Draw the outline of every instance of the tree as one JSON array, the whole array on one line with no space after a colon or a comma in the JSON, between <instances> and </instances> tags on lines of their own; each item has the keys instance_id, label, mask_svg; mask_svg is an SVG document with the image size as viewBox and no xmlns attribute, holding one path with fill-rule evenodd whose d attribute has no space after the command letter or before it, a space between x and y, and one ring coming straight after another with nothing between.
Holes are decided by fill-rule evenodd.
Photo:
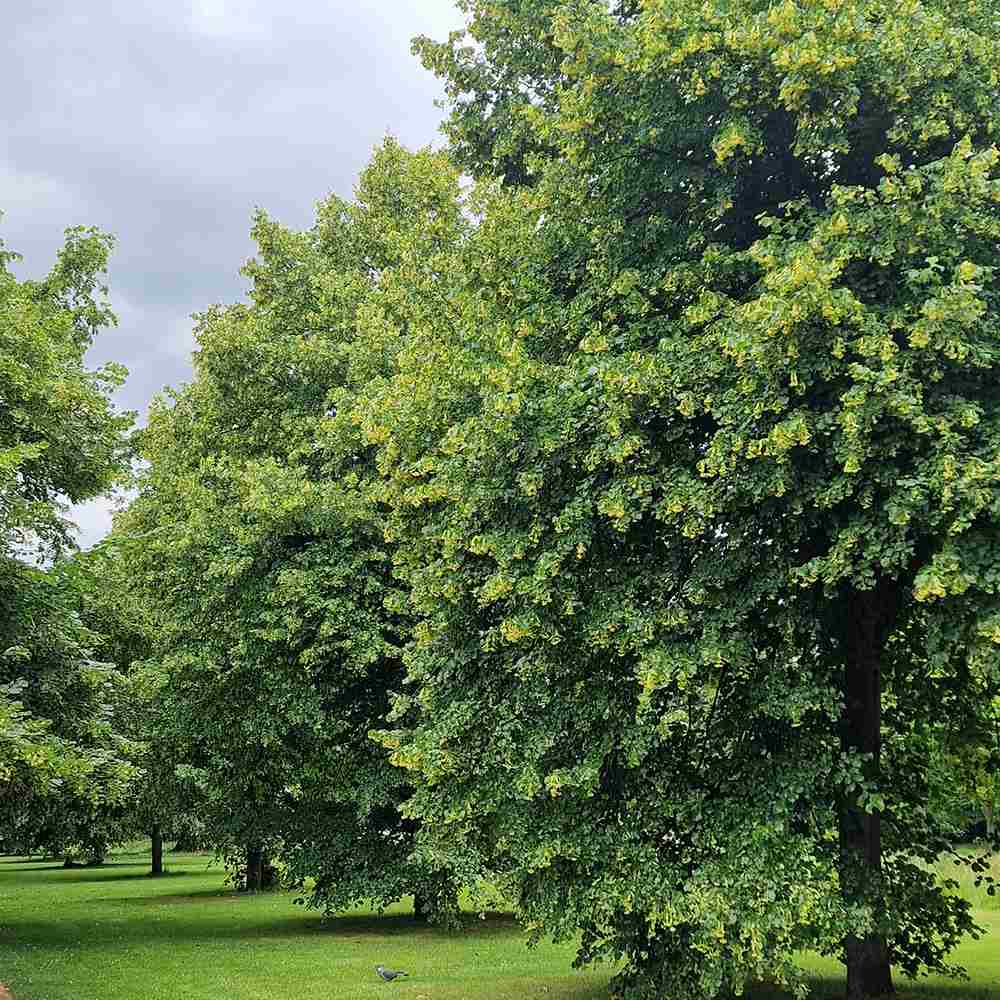
<instances>
[{"instance_id":1,"label":"tree","mask_svg":"<svg viewBox=\"0 0 1000 1000\"><path fill-rule=\"evenodd\" d=\"M71 561L40 569L26 563L32 551L45 556L59 555L71 542L65 504L99 496L129 471L127 433L133 415L116 412L109 396L126 374L117 364L88 371L83 355L101 328L114 323L101 279L113 241L95 230L71 228L55 265L45 279L18 281L8 267L18 256L0 247L0 649L0 816L7 841L24 848L81 844L98 853L104 836L95 834L94 817L114 811L135 771L113 725L114 676L92 657L96 637L79 616L79 576Z\"/></svg>"},{"instance_id":2,"label":"tree","mask_svg":"<svg viewBox=\"0 0 1000 1000\"><path fill-rule=\"evenodd\" d=\"M52 735L46 721L34 718L15 697L20 692L20 683L5 684L0 694L0 805L5 821L5 831L1 843L6 854L22 848L32 849L38 840L30 833L25 833L27 815L17 806L25 802L33 803L58 793L65 787L81 793L88 789L87 779L93 774L93 763L86 753L66 741Z\"/></svg>"},{"instance_id":3,"label":"tree","mask_svg":"<svg viewBox=\"0 0 1000 1000\"><path fill-rule=\"evenodd\" d=\"M126 805L137 777L138 744L125 733L123 723L124 679L112 665L93 658L100 638L83 623L79 610L82 597L81 568L71 560L61 560L47 570L16 564L5 579L9 589L0 588L0 632L5 650L0 659L0 684L6 692L7 729L0 737L12 757L1 796L5 839L22 850L44 849L98 861L110 845L132 834Z\"/></svg>"},{"instance_id":4,"label":"tree","mask_svg":"<svg viewBox=\"0 0 1000 1000\"><path fill-rule=\"evenodd\" d=\"M100 283L113 240L93 229L69 228L54 267L45 279L18 281L8 268L19 256L0 245L0 380L4 406L0 413L0 552L9 559L15 547L39 545L55 550L67 544L69 528L64 516L66 505L92 498L108 490L127 469L127 433L134 415L116 412L109 395L125 379L125 369L112 363L90 372L86 367L83 355L101 328L117 322L106 301L107 288Z\"/></svg>"},{"instance_id":5,"label":"tree","mask_svg":"<svg viewBox=\"0 0 1000 1000\"><path fill-rule=\"evenodd\" d=\"M157 621L154 655L169 674L163 694L167 719L191 779L202 783L209 839L244 873L248 888L256 887L267 855L295 886L312 879L311 903L334 910L361 899L386 904L414 891L433 897L434 909L446 915L456 896L447 873L409 860L416 825L398 812L409 791L404 778L366 734L382 720L402 673L398 650L409 623L393 608L400 603L379 521L364 485L373 473L369 450L339 414L349 394L344 383L360 310L370 289L395 263L394 230L426 227L427 240L445 241L462 220L450 192L457 183L454 172L442 175L432 154L408 155L389 140L361 179L355 206L333 197L319 207L315 228L295 234L260 214L253 229L260 255L244 269L252 284L250 303L209 309L199 320L195 381L155 406L140 442L148 465L136 500L115 527L130 552L129 565Z\"/></svg>"},{"instance_id":6,"label":"tree","mask_svg":"<svg viewBox=\"0 0 1000 1000\"><path fill-rule=\"evenodd\" d=\"M410 682L382 739L418 786L407 807L438 843L471 846L512 875L522 913L536 931L583 935L579 959L623 958L622 989L631 996L713 996L758 977L794 982L794 950L808 946L844 958L852 998L891 991L890 963L908 975L946 967L947 950L973 925L966 905L937 886L925 868L950 842L926 810L927 728L942 711L964 727L999 681L995 541L999 509L995 244L1000 228L994 88L1000 65L989 5L946 2L728 2L556 3L470 2L473 35L495 41L478 52L454 39L434 56L463 100L450 125L473 149L496 114L517 119L529 136L531 185L481 195L482 224L451 267L437 267L450 308L410 323L394 377L373 383L355 409L370 441L378 444L398 568L422 620L407 656ZM504 150L492 149L478 163L492 174ZM556 69L538 51L554 44L563 55ZM502 76L518 86L488 90Z\"/></svg>"},{"instance_id":7,"label":"tree","mask_svg":"<svg viewBox=\"0 0 1000 1000\"><path fill-rule=\"evenodd\" d=\"M182 778L177 772L181 752L171 737L171 729L165 709L164 689L169 676L152 656L156 623L134 582L127 561L129 554L113 532L98 545L75 558L80 580L80 617L95 636L94 656L113 666L120 679L116 715L116 730L132 743L131 762L142 771L142 778L132 783L124 806L131 835L149 835L152 849L151 875L163 875L163 837L183 834L200 827L198 785Z\"/></svg>"},{"instance_id":8,"label":"tree","mask_svg":"<svg viewBox=\"0 0 1000 1000\"><path fill-rule=\"evenodd\" d=\"M932 799L934 806L959 830L966 834L981 825L987 841L997 841L1000 797L1000 698L985 699L983 710L974 717L974 727L970 730L955 730L950 727L934 745Z\"/></svg>"}]
</instances>

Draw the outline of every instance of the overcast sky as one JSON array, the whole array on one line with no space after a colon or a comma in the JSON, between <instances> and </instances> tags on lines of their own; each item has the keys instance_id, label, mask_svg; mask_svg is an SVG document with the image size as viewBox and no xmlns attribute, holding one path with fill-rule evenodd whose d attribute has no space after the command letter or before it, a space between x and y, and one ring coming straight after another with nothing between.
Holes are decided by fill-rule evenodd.
<instances>
[{"instance_id":1,"label":"overcast sky","mask_svg":"<svg viewBox=\"0 0 1000 1000\"><path fill-rule=\"evenodd\" d=\"M238 270L253 249L247 233L255 205L294 228L311 224L314 204L331 191L347 197L373 148L388 131L412 148L443 141L438 133L440 85L409 52L409 39L419 33L442 39L463 20L450 0L34 0L4 4L0 59L0 238L25 259L17 268L20 277L39 276L50 267L68 225L95 225L117 237L108 283L120 326L102 336L90 354L93 361L120 360L131 374L117 402L143 414L155 392L190 378L191 313L212 303L236 301L244 292ZM109 503L100 500L75 510L84 546L99 538L110 526Z\"/></svg>"}]
</instances>

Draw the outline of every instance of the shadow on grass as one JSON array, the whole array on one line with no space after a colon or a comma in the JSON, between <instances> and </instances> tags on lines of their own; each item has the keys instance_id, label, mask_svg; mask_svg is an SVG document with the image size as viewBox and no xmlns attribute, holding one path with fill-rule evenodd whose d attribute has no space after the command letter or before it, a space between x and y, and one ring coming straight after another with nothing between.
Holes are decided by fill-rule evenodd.
<instances>
[{"instance_id":1,"label":"shadow on grass","mask_svg":"<svg viewBox=\"0 0 1000 1000\"><path fill-rule=\"evenodd\" d=\"M148 870L140 872L133 872L125 874L113 872L102 872L98 870L81 870L73 873L67 881L71 881L73 885L92 884L105 884L121 882L130 882L146 880L155 881L161 878L168 878L172 875L190 875L193 873L186 871L181 871L166 873L161 876L152 876Z\"/></svg>"},{"instance_id":2,"label":"shadow on grass","mask_svg":"<svg viewBox=\"0 0 1000 1000\"><path fill-rule=\"evenodd\" d=\"M312 933L386 936L417 933L445 937L456 935L475 940L513 933L518 929L517 921L510 912L484 911L483 915L466 913L462 915L462 927L457 930L444 929L417 919L410 913L374 914L349 914L325 917L316 911L295 905L292 919L303 931ZM282 898L281 892L262 892L256 894L213 888L182 894L155 894L139 896L105 897L99 901L123 906L165 907L224 902L252 904Z\"/></svg>"},{"instance_id":3,"label":"shadow on grass","mask_svg":"<svg viewBox=\"0 0 1000 1000\"><path fill-rule=\"evenodd\" d=\"M65 860L63 856L8 855L4 855L0 857L0 864L15 864L20 865L33 863L40 864L57 864L61 865Z\"/></svg>"},{"instance_id":4,"label":"shadow on grass","mask_svg":"<svg viewBox=\"0 0 1000 1000\"><path fill-rule=\"evenodd\" d=\"M146 880L153 882L178 876L189 876L196 873L185 870L167 871L160 875L153 876L147 868L147 871L125 874L107 873L103 878L99 870L90 871L86 874L73 879L74 884L89 883L102 883L136 881Z\"/></svg>"},{"instance_id":5,"label":"shadow on grass","mask_svg":"<svg viewBox=\"0 0 1000 1000\"><path fill-rule=\"evenodd\" d=\"M143 896L104 897L98 901L123 905L153 906L179 904L194 904L205 902L275 898L274 894L269 893L249 894L232 890L213 888L182 894L155 894ZM191 875L190 871L170 871L161 876L144 876L154 882L159 882L161 878L177 875Z\"/></svg>"},{"instance_id":6,"label":"shadow on grass","mask_svg":"<svg viewBox=\"0 0 1000 1000\"><path fill-rule=\"evenodd\" d=\"M314 911L295 906L294 914L268 923L242 928L249 936L266 935L271 929L291 925L300 933L360 937L368 936L385 937L416 934L430 938L480 940L518 933L518 924L512 914L488 911L481 919L477 914L463 914L461 929L451 930L431 925L409 913L343 915L326 917ZM257 902L281 897L270 893L249 894L230 890L207 889L181 895L157 894L144 896L106 897L100 901L126 906L161 907L187 906L205 903L242 903L251 907Z\"/></svg>"},{"instance_id":7,"label":"shadow on grass","mask_svg":"<svg viewBox=\"0 0 1000 1000\"><path fill-rule=\"evenodd\" d=\"M988 1000L996 1000L995 990L990 986L958 981L937 980L933 983L922 981L914 982L899 976L894 976L896 991L893 995L893 1000ZM841 976L832 975L822 978L808 977L809 990L809 1000L843 1000L846 989L846 972ZM773 986L758 984L747 990L745 1000L790 1000L790 994Z\"/></svg>"},{"instance_id":8,"label":"shadow on grass","mask_svg":"<svg viewBox=\"0 0 1000 1000\"><path fill-rule=\"evenodd\" d=\"M315 932L335 936L368 936L421 935L431 938L477 940L483 940L518 933L519 927L512 914L490 912L482 920L476 915L464 914L461 929L449 930L431 925L417 919L411 914L388 914L380 916L374 914L348 915L324 918L317 915L315 919Z\"/></svg>"},{"instance_id":9,"label":"shadow on grass","mask_svg":"<svg viewBox=\"0 0 1000 1000\"><path fill-rule=\"evenodd\" d=\"M105 879L80 879L76 881L93 881L97 882L110 881L147 880L154 883L169 879L173 877L182 877L202 874L185 869L167 869L156 875L152 874L147 865L147 870L141 873L136 873L127 875L115 876Z\"/></svg>"},{"instance_id":10,"label":"shadow on grass","mask_svg":"<svg viewBox=\"0 0 1000 1000\"><path fill-rule=\"evenodd\" d=\"M248 914L256 902L265 900L268 895L208 892L181 896L108 897L100 901L121 905L160 905L156 937L158 942L227 942L321 937L335 939L391 938L395 936L420 937L429 941L479 941L518 934L518 925L510 914L489 914L483 921L476 917L464 922L460 930L452 931L428 925L409 914L362 915L327 918L302 912L278 916L266 908L260 910L258 920ZM75 919L63 913L58 919L17 919L15 926L0 927L0 949L12 946L22 949L61 947L94 948L150 944L150 934L142 920L117 923L111 936L107 928L91 919ZM187 917L191 904L229 902L230 906L211 906ZM161 919L172 909L178 919Z\"/></svg>"},{"instance_id":11,"label":"shadow on grass","mask_svg":"<svg viewBox=\"0 0 1000 1000\"><path fill-rule=\"evenodd\" d=\"M152 882L179 876L190 876L199 877L206 873L204 869L187 867L183 868L168 867L161 875L152 875L148 861L132 863L114 863L93 868L63 869L61 865L22 867L19 872L50 872L53 876L52 880L34 879L32 885L49 885L60 882L76 885L148 880ZM121 868L129 868L134 870L126 873L115 870ZM197 859L193 863L197 865Z\"/></svg>"},{"instance_id":12,"label":"shadow on grass","mask_svg":"<svg viewBox=\"0 0 1000 1000\"><path fill-rule=\"evenodd\" d=\"M36 864L29 867L23 865L19 871L26 872L46 871L63 874L77 882L86 880L75 876L79 873L99 873L107 869L125 867L135 868L142 862L106 862L96 866L83 866L68 868L64 868L62 858L50 863ZM108 877L115 877L112 872Z\"/></svg>"}]
</instances>

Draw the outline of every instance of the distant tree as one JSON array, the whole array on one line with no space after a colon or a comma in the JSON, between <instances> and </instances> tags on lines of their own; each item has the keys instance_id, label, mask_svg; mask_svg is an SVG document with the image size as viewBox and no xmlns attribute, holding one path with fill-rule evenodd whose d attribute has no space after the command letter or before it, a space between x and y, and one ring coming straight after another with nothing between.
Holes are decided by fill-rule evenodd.
<instances>
[{"instance_id":1,"label":"distant tree","mask_svg":"<svg viewBox=\"0 0 1000 1000\"><path fill-rule=\"evenodd\" d=\"M41 546L51 552L67 545L70 528L65 516L67 504L89 499L107 491L127 469L127 434L134 415L116 412L109 395L124 379L125 369L112 363L90 371L83 357L100 329L117 322L106 301L106 287L101 284L113 238L92 229L67 229L66 240L50 273L45 279L17 281L8 265L20 258L0 245L0 384L4 404L0 411L0 554L9 559L25 547Z\"/></svg>"},{"instance_id":2,"label":"distant tree","mask_svg":"<svg viewBox=\"0 0 1000 1000\"><path fill-rule=\"evenodd\" d=\"M132 783L124 808L132 836L147 835L152 843L152 875L163 874L163 839L199 829L198 812L202 806L198 783L186 779L177 769L184 766L165 711L164 689L169 675L152 655L157 624L139 589L135 587L127 564L128 552L114 531L99 544L74 558L82 581L80 616L95 635L95 656L113 666L120 678L116 718L117 731L132 742L132 762L142 773L142 778Z\"/></svg>"},{"instance_id":3,"label":"distant tree","mask_svg":"<svg viewBox=\"0 0 1000 1000\"><path fill-rule=\"evenodd\" d=\"M931 797L931 804L962 834L981 826L986 841L996 842L1000 833L1000 697L987 698L982 711L977 713L972 728L954 730L949 727L934 743Z\"/></svg>"},{"instance_id":4,"label":"distant tree","mask_svg":"<svg viewBox=\"0 0 1000 1000\"><path fill-rule=\"evenodd\" d=\"M432 154L408 155L389 141L361 180L356 206L332 198L320 206L314 229L295 234L260 214L253 229L260 253L244 270L253 283L249 304L210 308L200 319L194 381L154 406L140 442L147 465L136 501L117 523L136 585L142 589L158 622L154 656L169 674L163 693L165 709L190 779L202 785L207 839L227 856L249 889L257 888L269 857L292 885L310 883L312 904L335 910L362 899L384 904L416 891L442 914L454 907L455 890L446 873L410 859L416 824L399 813L410 789L367 732L381 724L402 675L399 647L408 630L379 519L365 485L374 473L369 449L338 416L350 391L344 386L360 311L379 276L396 266L397 232L425 227L429 243L447 241L463 223L451 193L458 181Z\"/></svg>"},{"instance_id":5,"label":"distant tree","mask_svg":"<svg viewBox=\"0 0 1000 1000\"><path fill-rule=\"evenodd\" d=\"M133 415L116 412L109 396L125 375L117 364L89 371L83 356L101 328L114 323L101 280L113 240L95 230L71 229L51 271L43 280L17 280L9 266L18 256L0 247L0 750L0 824L6 841L23 847L77 845L97 856L106 838L94 827L97 815L110 819L136 772L112 724L115 678L93 658L96 635L80 620L78 576L71 562L40 569L26 563L33 555L56 556L71 544L65 505L100 495L128 472L128 432Z\"/></svg>"},{"instance_id":6,"label":"distant tree","mask_svg":"<svg viewBox=\"0 0 1000 1000\"><path fill-rule=\"evenodd\" d=\"M126 805L138 776L136 743L123 731L124 679L112 665L94 659L99 637L80 620L80 569L69 559L44 570L22 565L5 577L10 590L0 592L0 630L6 650L0 658L0 679L16 721L0 738L13 744L16 766L5 795L0 795L5 838L25 850L45 849L92 861L102 859L110 845L125 839L133 832Z\"/></svg>"}]
</instances>

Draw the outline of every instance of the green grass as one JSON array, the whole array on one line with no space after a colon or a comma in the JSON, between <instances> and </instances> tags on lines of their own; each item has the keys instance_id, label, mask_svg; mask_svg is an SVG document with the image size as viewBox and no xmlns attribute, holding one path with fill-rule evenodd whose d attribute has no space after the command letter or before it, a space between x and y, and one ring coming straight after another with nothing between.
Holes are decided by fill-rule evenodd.
<instances>
[{"instance_id":1,"label":"green grass","mask_svg":"<svg viewBox=\"0 0 1000 1000\"><path fill-rule=\"evenodd\" d=\"M985 885L975 886L976 875L965 866L957 865L953 861L940 863L939 870L941 874L959 883L959 893L971 902L977 910L989 910L1000 911L1000 895L989 896ZM1000 884L1000 855L991 859L991 875ZM982 847L974 848L970 846L961 849L960 854L980 856L983 852Z\"/></svg>"},{"instance_id":2,"label":"green grass","mask_svg":"<svg viewBox=\"0 0 1000 1000\"><path fill-rule=\"evenodd\" d=\"M529 950L512 919L502 913L470 918L468 928L458 935L416 924L402 904L380 917L360 912L324 923L318 915L293 904L291 894L267 893L251 897L224 890L221 871L207 856L167 855L169 874L156 880L147 877L148 855L116 855L106 867L65 871L59 864L0 860L0 982L6 982L17 1000L287 1000L356 1000L390 996L404 1000L515 1000L536 997L548 1000L595 1000L605 997L609 970L572 971L573 947L545 945ZM379 962L411 972L412 980L383 984L374 973Z\"/></svg>"},{"instance_id":3,"label":"green grass","mask_svg":"<svg viewBox=\"0 0 1000 1000\"><path fill-rule=\"evenodd\" d=\"M246 897L224 889L221 870L205 855L167 855L169 874L159 879L148 878L148 853L135 851L116 854L103 868L65 870L57 863L0 858L0 981L9 984L16 1000L308 1000L359 1000L389 997L410 1000L605 1000L610 972L606 967L577 973L570 968L574 948L544 944L529 950L510 916L489 913L483 921L472 915L464 932L455 935L416 924L401 905L380 917L361 911L325 923L316 915L293 905L291 895L280 893ZM1000 910L982 908L976 916L990 932L982 941L965 943L955 957L971 970L972 983L931 980L915 985L899 981L900 997L926 1000L1000 1000ZM842 971L835 963L809 958L818 998L842 995ZM375 977L374 966L380 962L412 972L412 979L385 985ZM761 988L753 997L763 1000L772 994Z\"/></svg>"}]
</instances>

